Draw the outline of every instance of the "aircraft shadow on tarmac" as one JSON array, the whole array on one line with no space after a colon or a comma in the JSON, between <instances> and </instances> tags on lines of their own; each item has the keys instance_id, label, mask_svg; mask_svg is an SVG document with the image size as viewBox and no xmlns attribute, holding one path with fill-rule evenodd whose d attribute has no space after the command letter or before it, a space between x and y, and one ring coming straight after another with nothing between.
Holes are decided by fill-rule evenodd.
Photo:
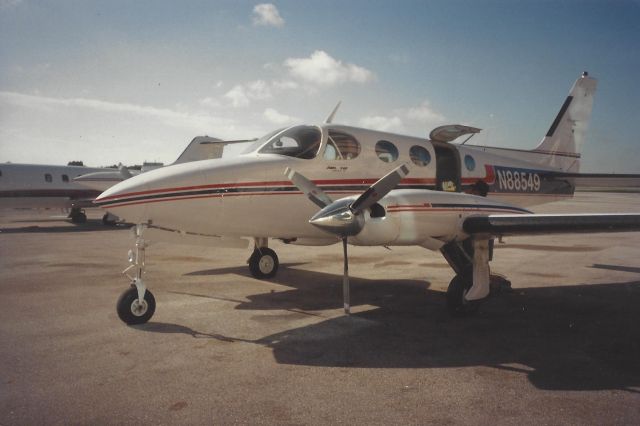
<instances>
[{"instance_id":1,"label":"aircraft shadow on tarmac","mask_svg":"<svg viewBox=\"0 0 640 426\"><path fill-rule=\"evenodd\" d=\"M101 219L90 219L86 222L81 224L74 224L70 221L66 221L69 223L64 225L65 219L55 221L61 225L55 226L46 226L34 225L11 228L4 228L0 229L0 234L42 233L69 233L84 232L107 231L114 231L126 229L130 229L132 225L128 224L119 224L111 226L104 225ZM42 222L40 219L38 222Z\"/></svg>"},{"instance_id":2,"label":"aircraft shadow on tarmac","mask_svg":"<svg viewBox=\"0 0 640 426\"><path fill-rule=\"evenodd\" d=\"M640 280L621 283L515 289L492 297L485 301L476 315L465 318L451 318L446 314L444 292L428 290L428 282L389 279L371 280L352 277L352 306L371 305L378 307L348 317L342 316L268 336L252 342L272 348L276 361L284 364L335 367L370 368L441 368L483 366L526 374L531 383L540 389L559 390L590 390L615 389L640 393ZM294 288L283 292L272 292L248 296L249 302L239 302L237 309L253 309L320 310L341 308L341 275L301 270L282 265L279 274L273 281ZM244 267L193 272L198 275L229 273L247 274ZM595 268L618 269L615 265L594 265Z\"/></svg>"}]
</instances>

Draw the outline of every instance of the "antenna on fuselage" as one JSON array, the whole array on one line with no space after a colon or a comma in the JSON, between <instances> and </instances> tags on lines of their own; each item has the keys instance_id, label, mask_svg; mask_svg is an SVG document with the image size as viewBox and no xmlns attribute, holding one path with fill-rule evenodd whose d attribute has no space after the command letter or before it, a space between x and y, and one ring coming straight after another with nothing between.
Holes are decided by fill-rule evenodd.
<instances>
[{"instance_id":1,"label":"antenna on fuselage","mask_svg":"<svg viewBox=\"0 0 640 426\"><path fill-rule=\"evenodd\" d=\"M335 115L341 104L341 101L339 101L330 114L325 120L324 123L329 124L331 124L333 120Z\"/></svg>"}]
</instances>

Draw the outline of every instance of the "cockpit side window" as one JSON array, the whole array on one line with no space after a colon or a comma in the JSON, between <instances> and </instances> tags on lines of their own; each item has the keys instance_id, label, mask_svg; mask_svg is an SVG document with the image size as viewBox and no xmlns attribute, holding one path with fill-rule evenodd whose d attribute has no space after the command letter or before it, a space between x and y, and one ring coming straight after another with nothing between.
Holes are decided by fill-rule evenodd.
<instances>
[{"instance_id":1,"label":"cockpit side window","mask_svg":"<svg viewBox=\"0 0 640 426\"><path fill-rule=\"evenodd\" d=\"M361 148L360 144L352 135L334 130L329 130L327 143L323 157L327 160L348 160L356 158L360 154Z\"/></svg>"},{"instance_id":2,"label":"cockpit side window","mask_svg":"<svg viewBox=\"0 0 640 426\"><path fill-rule=\"evenodd\" d=\"M288 156L305 159L312 159L316 157L320 145L321 137L321 132L319 128L311 126L296 126L285 131L271 139L259 152L283 155Z\"/></svg>"}]
</instances>

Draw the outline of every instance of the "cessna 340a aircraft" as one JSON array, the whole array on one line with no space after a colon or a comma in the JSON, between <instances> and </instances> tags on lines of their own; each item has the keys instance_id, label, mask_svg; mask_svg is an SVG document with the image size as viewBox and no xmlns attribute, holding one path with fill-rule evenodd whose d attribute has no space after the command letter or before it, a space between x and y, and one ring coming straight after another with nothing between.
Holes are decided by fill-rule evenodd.
<instances>
[{"instance_id":1,"label":"cessna 340a aircraft","mask_svg":"<svg viewBox=\"0 0 640 426\"><path fill-rule=\"evenodd\" d=\"M335 109L322 126L300 125L278 130L255 141L242 155L227 159L216 159L169 166L130 178L102 193L94 203L135 224L136 246L129 254L131 265L125 272L133 282L117 301L118 316L127 324L145 323L155 312L155 301L143 278L147 242L159 240L184 241L207 239L212 247L246 247L252 240L255 248L248 262L251 273L258 278L272 278L278 270L278 256L268 245L269 239L278 239L287 243L314 246L342 242L344 257L343 291L345 312L349 314L348 245L385 246L413 245L440 251L456 273L448 288L446 297L449 310L454 314L468 311L490 294L490 241L494 236L567 232L597 232L640 230L640 214L534 215L525 208L571 197L579 176L580 147L591 112L596 81L585 72L576 82L542 142L531 151L449 143L461 135L478 133L480 129L457 125L438 127L425 139L331 124Z\"/></svg>"}]
</instances>

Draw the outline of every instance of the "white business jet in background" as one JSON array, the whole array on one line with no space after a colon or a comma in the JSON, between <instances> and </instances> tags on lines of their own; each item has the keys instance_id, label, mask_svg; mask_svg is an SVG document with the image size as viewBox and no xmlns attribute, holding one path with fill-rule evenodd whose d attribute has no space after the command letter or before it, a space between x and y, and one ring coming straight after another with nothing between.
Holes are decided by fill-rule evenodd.
<instances>
[{"instance_id":1,"label":"white business jet in background","mask_svg":"<svg viewBox=\"0 0 640 426\"><path fill-rule=\"evenodd\" d=\"M207 240L210 246L246 248L251 241L254 249L249 261L250 272L259 279L275 276L279 262L276 253L268 247L269 239L278 239L287 243L314 246L342 242L344 255L343 291L345 312L349 313L348 245L383 246L414 245L441 252L455 272L446 294L448 308L454 315L471 310L490 293L490 241L494 236L570 232L594 232L640 230L640 214L535 215L526 208L571 197L579 180L580 147L591 112L596 81L585 72L575 83L542 142L531 151L450 143L458 137L478 133L480 129L457 125L438 127L425 139L331 124L335 109L323 125L299 125L275 131L255 141L243 154L233 158L200 161L170 166L130 178L102 193L94 203L136 225L136 246L130 253L132 286L120 296L117 305L118 316L129 325L149 321L155 310L155 300L143 280L145 248L150 241L184 241Z\"/></svg>"},{"instance_id":2,"label":"white business jet in background","mask_svg":"<svg viewBox=\"0 0 640 426\"><path fill-rule=\"evenodd\" d=\"M28 208L47 209L51 208L70 209L69 218L75 223L84 223L87 219L83 208L93 206L93 200L100 194L99 190L88 188L75 182L74 179L83 174L98 172L104 172L105 168L97 168L71 165L65 166L5 163L0 165L0 208ZM104 218L112 216L107 213Z\"/></svg>"},{"instance_id":3,"label":"white business jet in background","mask_svg":"<svg viewBox=\"0 0 640 426\"><path fill-rule=\"evenodd\" d=\"M131 177L163 166L163 163L149 163L145 162L140 170L130 169L123 166L117 168L101 168L72 165L63 166L53 165L18 164L10 163L0 164L0 208L29 208L44 209L57 208L70 210L69 217L73 223L85 223L87 218L84 208L96 206L92 202L99 194L115 184ZM173 164L178 164L205 159L222 158L226 145L235 144L240 147L253 141L224 141L206 136L200 136L193 139ZM102 223L109 225L114 225L119 217L106 212Z\"/></svg>"}]
</instances>

